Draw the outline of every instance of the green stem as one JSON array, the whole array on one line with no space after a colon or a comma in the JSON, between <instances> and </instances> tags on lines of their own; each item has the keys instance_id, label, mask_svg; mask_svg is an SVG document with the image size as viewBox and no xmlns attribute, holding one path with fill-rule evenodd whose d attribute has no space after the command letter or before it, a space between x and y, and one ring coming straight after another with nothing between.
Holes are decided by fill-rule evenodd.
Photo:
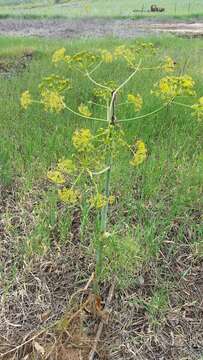
<instances>
[{"instance_id":1,"label":"green stem","mask_svg":"<svg viewBox=\"0 0 203 360\"><path fill-rule=\"evenodd\" d=\"M104 119L92 117L90 115L90 117L83 115L82 114L75 111L66 105L65 104L65 108L69 111L75 115L76 115L78 116L89 120L90 118L90 120L99 121L106 122L106 120Z\"/></svg>"},{"instance_id":2,"label":"green stem","mask_svg":"<svg viewBox=\"0 0 203 360\"><path fill-rule=\"evenodd\" d=\"M101 88L103 88L109 91L111 91L111 87L110 89L109 87L97 82L98 81L96 81L91 77L89 72L87 71L86 70L86 75L93 84Z\"/></svg>"},{"instance_id":3,"label":"green stem","mask_svg":"<svg viewBox=\"0 0 203 360\"><path fill-rule=\"evenodd\" d=\"M192 106L190 105L185 104L174 101L173 102L174 104L188 108L192 108Z\"/></svg>"},{"instance_id":4,"label":"green stem","mask_svg":"<svg viewBox=\"0 0 203 360\"><path fill-rule=\"evenodd\" d=\"M101 274L103 265L103 249L105 238L105 234L107 229L108 217L109 202L107 200L107 204L102 208L101 213L100 220L99 239L97 247L96 256L96 287L97 291L99 290L99 286L98 284L99 278ZM107 165L105 177L105 185L104 194L107 199L109 198L110 194L110 183L111 179L112 163L112 152L111 147L109 147L107 157ZM113 124L114 119L115 115L114 113L115 95L116 94L112 93L112 98L110 104L107 105L107 119L109 127ZM111 132L110 135L111 137Z\"/></svg>"},{"instance_id":5,"label":"green stem","mask_svg":"<svg viewBox=\"0 0 203 360\"><path fill-rule=\"evenodd\" d=\"M132 121L148 117L154 114L159 112L165 108L172 103L172 101L168 103L163 105L163 106L149 113L141 115L135 117L122 120L117 121L120 123L121 122L125 122Z\"/></svg>"}]
</instances>

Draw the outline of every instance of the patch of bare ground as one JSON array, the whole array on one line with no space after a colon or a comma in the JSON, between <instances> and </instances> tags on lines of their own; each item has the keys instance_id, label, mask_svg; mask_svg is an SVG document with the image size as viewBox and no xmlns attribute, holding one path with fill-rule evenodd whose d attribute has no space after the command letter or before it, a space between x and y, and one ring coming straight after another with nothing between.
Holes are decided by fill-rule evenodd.
<instances>
[{"instance_id":1,"label":"patch of bare ground","mask_svg":"<svg viewBox=\"0 0 203 360\"><path fill-rule=\"evenodd\" d=\"M29 259L20 255L19 248L26 240L36 224L35 207L42 199L37 188L32 193L19 196L16 184L8 188L1 188L0 207L1 220L0 224L1 244L0 258L1 264L0 293L1 300L0 317L0 358L7 360L30 360L34 359L65 360L87 360L100 322L104 315L103 309L109 292L110 284L105 284L102 289L102 297L90 302L93 283L88 283L94 268L94 261L87 250L87 244L80 242L80 212L76 210L71 221L70 231L64 244L59 244L57 221L51 232L51 246L42 256L34 255ZM203 351L203 262L193 251L192 243L197 235L193 225L200 223L202 214L198 211L192 211L190 215L190 223L184 223L184 218L178 218L174 220L156 259L145 265L135 275L134 283L126 290L116 290L112 301L109 321L105 325L99 342L95 359L106 360L134 359L143 360L191 360L199 359ZM162 289L166 289L167 305L161 309L156 304L152 305L152 297ZM177 241L180 228L184 235L185 243ZM41 184L41 188L46 190L47 184Z\"/></svg>"},{"instance_id":2,"label":"patch of bare ground","mask_svg":"<svg viewBox=\"0 0 203 360\"><path fill-rule=\"evenodd\" d=\"M18 56L12 59L11 57L2 57L0 60L0 75L9 76L17 73L24 70L32 60L34 55L34 50L32 49L24 49L24 50L21 55Z\"/></svg>"},{"instance_id":3,"label":"patch of bare ground","mask_svg":"<svg viewBox=\"0 0 203 360\"><path fill-rule=\"evenodd\" d=\"M61 19L13 19L7 18L9 19L0 19L0 35L7 36L36 36L43 37L66 38L89 37L100 37L111 36L121 38L128 38L144 36L154 34L158 35L165 32L181 35L196 36L203 36L203 22L201 21L188 22L172 20L170 21L161 21L150 19L135 20L129 19L116 19L94 18L69 19L65 20Z\"/></svg>"},{"instance_id":4,"label":"patch of bare ground","mask_svg":"<svg viewBox=\"0 0 203 360\"><path fill-rule=\"evenodd\" d=\"M146 30L150 28L152 32L156 31L157 32L166 33L170 33L181 36L190 37L202 37L203 35L203 23L201 22L179 22L175 21L175 22L170 21L172 22L165 21L167 22L156 22L149 24L142 24L141 27L142 27Z\"/></svg>"}]
</instances>

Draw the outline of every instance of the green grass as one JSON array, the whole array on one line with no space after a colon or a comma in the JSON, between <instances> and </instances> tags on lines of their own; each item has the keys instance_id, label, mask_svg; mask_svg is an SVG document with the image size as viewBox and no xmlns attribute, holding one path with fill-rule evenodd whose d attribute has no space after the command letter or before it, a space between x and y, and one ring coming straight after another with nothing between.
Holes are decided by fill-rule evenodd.
<instances>
[{"instance_id":1,"label":"green grass","mask_svg":"<svg viewBox=\"0 0 203 360\"><path fill-rule=\"evenodd\" d=\"M149 157L147 162L133 173L129 166L127 158L123 154L114 174L116 182L115 191L119 188L121 195L121 204L116 217L116 227L121 230L125 223L130 225L135 214L139 225L134 229L137 240L144 243L149 254L156 255L165 236L166 231L175 217L179 216L187 219L190 209L201 208L202 204L203 158L202 134L203 126L195 120L187 110L175 106L143 121L141 120L124 125L128 140L132 141L135 136L144 140L149 150ZM91 126L94 130L98 125L89 125L88 121L79 119L68 113L58 115L45 113L39 106L34 106L26 111L20 109L19 100L21 92L28 89L36 95L39 81L42 77L56 71L50 60L53 50L61 46L66 46L71 53L83 49L91 49L91 47L111 47L117 44L117 40L83 41L52 41L48 43L42 40L32 39L10 39L0 38L1 53L7 55L31 47L35 50L34 58L25 71L8 78L1 78L0 117L1 134L0 143L0 153L1 183L7 185L20 181L18 192L32 191L34 185L45 181L47 169L58 159L69 155L71 148L71 137L73 130L77 127ZM170 38L155 39L155 43L160 49L160 54L168 54L174 57L179 65L184 64L190 50L190 57L187 72L193 76L197 83L198 92L202 94L202 61L200 56L201 40L187 40ZM150 95L150 90L153 84L162 75L154 73L140 73L128 86L127 91L137 91L144 95L144 113L150 111L161 104ZM78 75L70 75L76 86L67 99L68 103L77 106L78 102L91 100L91 84ZM55 208L51 207L41 217L49 230L57 212L56 203L50 200ZM112 68L112 77L120 82L129 72L121 62L116 68ZM129 107L120 110L119 117L133 117L133 110ZM103 82L106 78L106 67L98 73L98 79ZM184 231L185 221L179 231L180 241L184 239ZM95 108L95 115L100 116L99 112ZM122 217L127 208L127 217Z\"/></svg>"},{"instance_id":2,"label":"green grass","mask_svg":"<svg viewBox=\"0 0 203 360\"><path fill-rule=\"evenodd\" d=\"M4 17L8 16L33 18L38 17L66 17L70 18L81 17L141 17L146 16L162 18L171 17L185 18L192 17L203 17L203 3L199 0L169 0L171 1L163 0L158 0L155 2L157 6L166 8L164 13L147 13L149 12L141 13L140 11L134 12L134 10L149 10L151 4L150 0L145 1L141 0L133 1L135 0L105 0L105 7L103 0L92 0L84 1L70 1L56 5L51 2L38 2L36 1L28 3L23 2L18 5L12 5L8 6L4 5L0 6L0 16Z\"/></svg>"}]
</instances>

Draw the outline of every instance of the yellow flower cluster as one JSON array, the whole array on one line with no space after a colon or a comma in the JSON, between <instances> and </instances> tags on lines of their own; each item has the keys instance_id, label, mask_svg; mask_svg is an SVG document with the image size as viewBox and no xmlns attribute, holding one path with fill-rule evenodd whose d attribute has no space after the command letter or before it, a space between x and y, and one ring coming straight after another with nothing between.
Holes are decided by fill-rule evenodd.
<instances>
[{"instance_id":1,"label":"yellow flower cluster","mask_svg":"<svg viewBox=\"0 0 203 360\"><path fill-rule=\"evenodd\" d=\"M83 115L87 117L91 117L92 114L87 105L86 105L82 103L78 108L78 111Z\"/></svg>"},{"instance_id":2,"label":"yellow flower cluster","mask_svg":"<svg viewBox=\"0 0 203 360\"><path fill-rule=\"evenodd\" d=\"M77 190L70 188L64 188L60 190L58 190L58 193L60 200L64 202L69 204L74 205L80 200L81 196L80 192Z\"/></svg>"},{"instance_id":3,"label":"yellow flower cluster","mask_svg":"<svg viewBox=\"0 0 203 360\"><path fill-rule=\"evenodd\" d=\"M143 101L142 97L138 94L137 95L129 94L128 95L128 102L133 104L134 106L135 111L139 111L141 110L143 105Z\"/></svg>"},{"instance_id":4,"label":"yellow flower cluster","mask_svg":"<svg viewBox=\"0 0 203 360\"><path fill-rule=\"evenodd\" d=\"M115 200L115 196L111 195L110 195L108 199L109 204L112 205L114 204Z\"/></svg>"},{"instance_id":5,"label":"yellow flower cluster","mask_svg":"<svg viewBox=\"0 0 203 360\"><path fill-rule=\"evenodd\" d=\"M49 180L57 185L64 185L69 180L67 176L68 175L72 174L76 171L76 167L74 163L71 159L60 159L55 170L48 171L47 176ZM66 203L72 204L72 205L76 204L81 197L79 191L72 188L63 188L58 190L58 193L60 200Z\"/></svg>"},{"instance_id":6,"label":"yellow flower cluster","mask_svg":"<svg viewBox=\"0 0 203 360\"><path fill-rule=\"evenodd\" d=\"M122 58L126 60L130 65L132 65L136 58L136 56L135 51L129 48L124 45L122 45L114 49L114 55L115 59L119 59Z\"/></svg>"},{"instance_id":7,"label":"yellow flower cluster","mask_svg":"<svg viewBox=\"0 0 203 360\"><path fill-rule=\"evenodd\" d=\"M194 114L197 115L198 119L199 120L203 119L203 97L200 97L197 103L193 105L192 106L193 111L194 109Z\"/></svg>"},{"instance_id":8,"label":"yellow flower cluster","mask_svg":"<svg viewBox=\"0 0 203 360\"><path fill-rule=\"evenodd\" d=\"M44 77L43 79L39 86L39 87L40 92L47 91L45 90L60 92L69 89L71 86L70 80L65 78L61 78L60 76L56 75L50 75L52 76Z\"/></svg>"},{"instance_id":9,"label":"yellow flower cluster","mask_svg":"<svg viewBox=\"0 0 203 360\"><path fill-rule=\"evenodd\" d=\"M60 159L57 165L57 167L58 171L59 171L65 174L71 174L75 172L76 171L76 167L74 163L71 159Z\"/></svg>"},{"instance_id":10,"label":"yellow flower cluster","mask_svg":"<svg viewBox=\"0 0 203 360\"><path fill-rule=\"evenodd\" d=\"M130 162L131 165L136 166L140 165L146 159L147 155L147 150L145 145L143 141L142 140L138 140L135 145L136 145L136 151L133 158Z\"/></svg>"},{"instance_id":11,"label":"yellow flower cluster","mask_svg":"<svg viewBox=\"0 0 203 360\"><path fill-rule=\"evenodd\" d=\"M101 57L103 62L108 64L113 62L113 54L109 51L105 50L101 50Z\"/></svg>"},{"instance_id":12,"label":"yellow flower cluster","mask_svg":"<svg viewBox=\"0 0 203 360\"><path fill-rule=\"evenodd\" d=\"M85 151L89 152L88 151L92 150L93 145L92 144L93 135L91 133L89 129L81 129L75 131L72 138L73 144L76 149L81 152Z\"/></svg>"},{"instance_id":13,"label":"yellow flower cluster","mask_svg":"<svg viewBox=\"0 0 203 360\"><path fill-rule=\"evenodd\" d=\"M150 54L153 53L153 54L156 53L156 49L153 43L149 42L145 43L147 42L136 42L135 46L136 46L137 51L139 51L139 53L147 50Z\"/></svg>"},{"instance_id":14,"label":"yellow flower cluster","mask_svg":"<svg viewBox=\"0 0 203 360\"><path fill-rule=\"evenodd\" d=\"M128 47L124 45L119 46L115 48L114 53L114 58L117 59L125 59L129 66L135 68L133 67L137 66L136 61L139 55L139 58L146 57L148 53L149 57L150 56L155 53L155 49L153 44L151 43L137 42L136 43Z\"/></svg>"},{"instance_id":15,"label":"yellow flower cluster","mask_svg":"<svg viewBox=\"0 0 203 360\"><path fill-rule=\"evenodd\" d=\"M85 69L94 64L99 58L99 54L97 54L93 52L88 51L84 51L79 53L78 53L73 56L72 55L71 61L74 65L78 66L83 69Z\"/></svg>"},{"instance_id":16,"label":"yellow flower cluster","mask_svg":"<svg viewBox=\"0 0 203 360\"><path fill-rule=\"evenodd\" d=\"M171 57L167 57L164 64L162 66L162 70L168 72L173 72L175 69L175 64L172 58Z\"/></svg>"},{"instance_id":17,"label":"yellow flower cluster","mask_svg":"<svg viewBox=\"0 0 203 360\"><path fill-rule=\"evenodd\" d=\"M48 171L47 176L48 179L56 184L61 185L59 184L63 184L65 183L65 179L61 172L62 171L54 170L50 170L52 171Z\"/></svg>"},{"instance_id":18,"label":"yellow flower cluster","mask_svg":"<svg viewBox=\"0 0 203 360\"><path fill-rule=\"evenodd\" d=\"M194 90L194 87L195 83L191 76L185 75L183 76L173 76L169 77L169 76L162 78L159 82L154 85L155 90L151 91L157 96L161 96L164 99L168 99L177 97L178 96L193 96L196 94Z\"/></svg>"},{"instance_id":19,"label":"yellow flower cluster","mask_svg":"<svg viewBox=\"0 0 203 360\"><path fill-rule=\"evenodd\" d=\"M42 100L43 106L44 104L45 111L55 112L57 113L64 109L65 107L64 100L64 96L60 95L57 91L51 91L46 89L41 92Z\"/></svg>"},{"instance_id":20,"label":"yellow flower cluster","mask_svg":"<svg viewBox=\"0 0 203 360\"><path fill-rule=\"evenodd\" d=\"M97 209L100 209L104 207L109 203L111 206L114 203L115 199L115 197L111 195L112 196L107 197L104 195L100 193L95 194L97 195L91 197L89 201L90 201L91 208L92 207L93 207Z\"/></svg>"},{"instance_id":21,"label":"yellow flower cluster","mask_svg":"<svg viewBox=\"0 0 203 360\"><path fill-rule=\"evenodd\" d=\"M52 57L52 61L55 65L56 64L59 62L64 61L65 57L65 53L66 49L65 48L61 48L57 50L56 50L53 55Z\"/></svg>"},{"instance_id":22,"label":"yellow flower cluster","mask_svg":"<svg viewBox=\"0 0 203 360\"><path fill-rule=\"evenodd\" d=\"M32 101L31 96L28 90L24 92L21 95L21 100L20 98L21 106L25 109L27 109L29 105L30 105Z\"/></svg>"},{"instance_id":23,"label":"yellow flower cluster","mask_svg":"<svg viewBox=\"0 0 203 360\"><path fill-rule=\"evenodd\" d=\"M61 48L61 49L56 50L53 55L52 57L52 61L55 65L59 63L60 62L70 62L71 60L71 56L67 55L65 55L66 48L65 50L65 48Z\"/></svg>"}]
</instances>

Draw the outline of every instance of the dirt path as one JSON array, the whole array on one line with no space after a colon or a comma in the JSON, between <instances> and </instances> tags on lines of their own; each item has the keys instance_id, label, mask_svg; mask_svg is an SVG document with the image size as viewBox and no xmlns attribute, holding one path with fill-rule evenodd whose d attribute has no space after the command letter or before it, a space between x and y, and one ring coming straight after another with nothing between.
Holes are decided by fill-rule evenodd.
<instances>
[{"instance_id":1,"label":"dirt path","mask_svg":"<svg viewBox=\"0 0 203 360\"><path fill-rule=\"evenodd\" d=\"M161 22L148 19L142 20L134 20L128 19L124 20L114 19L94 19L63 20L56 19L46 20L2 19L0 21L0 35L17 36L28 36L51 37L59 38L88 37L95 37L112 36L122 38L136 37L155 34L159 34L162 32L169 32L187 36L203 36L203 22L192 22L188 23L182 22Z\"/></svg>"}]
</instances>

